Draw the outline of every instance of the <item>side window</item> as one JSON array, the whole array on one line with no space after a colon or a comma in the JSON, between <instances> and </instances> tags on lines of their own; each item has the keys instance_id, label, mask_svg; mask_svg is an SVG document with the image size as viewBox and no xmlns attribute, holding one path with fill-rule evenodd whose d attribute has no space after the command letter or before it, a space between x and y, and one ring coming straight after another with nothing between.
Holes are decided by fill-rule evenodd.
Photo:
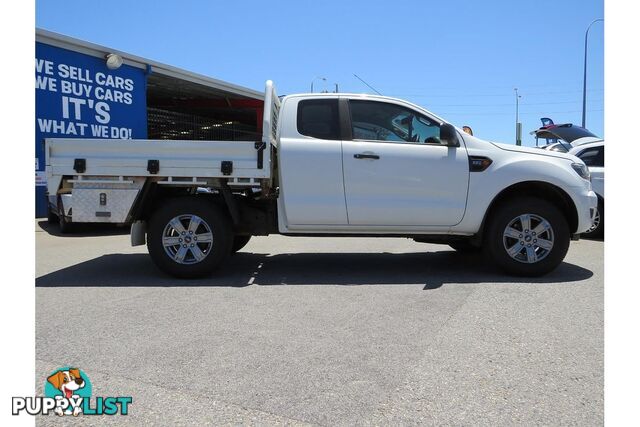
<instances>
[{"instance_id":1,"label":"side window","mask_svg":"<svg viewBox=\"0 0 640 427\"><path fill-rule=\"evenodd\" d=\"M339 140L340 138L338 111L338 99L315 99L300 101L298 105L297 118L297 129L300 134L320 139Z\"/></svg>"},{"instance_id":2,"label":"side window","mask_svg":"<svg viewBox=\"0 0 640 427\"><path fill-rule=\"evenodd\" d=\"M371 140L391 142L440 144L440 125L412 110L393 104L375 101L350 100L350 104L353 139Z\"/></svg>"},{"instance_id":3,"label":"side window","mask_svg":"<svg viewBox=\"0 0 640 427\"><path fill-rule=\"evenodd\" d=\"M604 145L599 147L595 147L587 149L581 152L578 156L587 166L598 167L604 167Z\"/></svg>"}]
</instances>

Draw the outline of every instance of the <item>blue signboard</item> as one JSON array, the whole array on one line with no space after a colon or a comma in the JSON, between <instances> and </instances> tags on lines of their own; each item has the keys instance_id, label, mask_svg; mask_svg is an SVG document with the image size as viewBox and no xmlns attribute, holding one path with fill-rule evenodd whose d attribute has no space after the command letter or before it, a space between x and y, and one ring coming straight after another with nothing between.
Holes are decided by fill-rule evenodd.
<instances>
[{"instance_id":1,"label":"blue signboard","mask_svg":"<svg viewBox=\"0 0 640 427\"><path fill-rule=\"evenodd\" d=\"M41 43L36 43L36 115L35 119L36 133L36 217L42 217L47 215L47 204L45 199L46 179L45 171L44 138L96 138L143 139L147 137L146 93L146 78L144 70L126 65L114 70L107 68L105 59L87 55Z\"/></svg>"}]
</instances>

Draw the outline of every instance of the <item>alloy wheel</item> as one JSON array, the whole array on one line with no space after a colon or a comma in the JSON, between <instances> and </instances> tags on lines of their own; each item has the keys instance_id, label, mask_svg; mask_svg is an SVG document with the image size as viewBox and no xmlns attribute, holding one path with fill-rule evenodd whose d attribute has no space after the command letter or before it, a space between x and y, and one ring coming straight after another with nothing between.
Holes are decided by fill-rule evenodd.
<instances>
[{"instance_id":1,"label":"alloy wheel","mask_svg":"<svg viewBox=\"0 0 640 427\"><path fill-rule=\"evenodd\" d=\"M519 262L531 264L538 262L547 257L553 248L554 240L554 233L551 224L544 218L538 215L526 213L518 216L514 218L508 223L503 232L503 245L508 255L513 259Z\"/></svg>"},{"instance_id":2,"label":"alloy wheel","mask_svg":"<svg viewBox=\"0 0 640 427\"><path fill-rule=\"evenodd\" d=\"M164 229L162 236L162 244L167 255L175 262L179 264L195 264L200 262L204 259L211 253L213 245L213 233L211 227L200 217L196 215L184 214L175 217L168 222Z\"/></svg>"}]
</instances>

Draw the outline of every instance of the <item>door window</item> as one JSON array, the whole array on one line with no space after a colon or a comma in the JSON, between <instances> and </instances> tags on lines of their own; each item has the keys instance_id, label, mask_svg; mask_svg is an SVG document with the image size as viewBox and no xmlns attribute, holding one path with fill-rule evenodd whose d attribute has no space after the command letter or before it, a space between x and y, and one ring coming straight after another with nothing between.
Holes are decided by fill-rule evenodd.
<instances>
[{"instance_id":1,"label":"door window","mask_svg":"<svg viewBox=\"0 0 640 427\"><path fill-rule=\"evenodd\" d=\"M353 139L406 143L435 144L441 144L440 137L440 128L439 124L414 111L395 104L373 101L350 100Z\"/></svg>"},{"instance_id":2,"label":"door window","mask_svg":"<svg viewBox=\"0 0 640 427\"><path fill-rule=\"evenodd\" d=\"M595 147L587 149L581 152L578 156L587 166L596 167L604 167L604 145L599 147Z\"/></svg>"}]
</instances>

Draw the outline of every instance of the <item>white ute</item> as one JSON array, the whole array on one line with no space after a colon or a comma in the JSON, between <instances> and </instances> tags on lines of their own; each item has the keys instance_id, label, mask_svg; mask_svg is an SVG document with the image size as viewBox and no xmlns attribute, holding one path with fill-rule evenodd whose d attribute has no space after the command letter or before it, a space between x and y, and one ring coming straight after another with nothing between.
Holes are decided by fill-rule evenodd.
<instances>
[{"instance_id":1,"label":"white ute","mask_svg":"<svg viewBox=\"0 0 640 427\"><path fill-rule=\"evenodd\" d=\"M64 227L77 222L130 223L132 245L146 244L155 265L170 275L189 278L208 275L232 253L243 247L253 235L281 234L286 235L408 237L420 242L448 244L460 251L483 251L494 263L510 274L535 276L550 272L562 262L572 237L590 229L598 205L586 165L577 157L567 154L493 143L468 135L432 113L406 101L380 96L349 94L303 94L286 96L280 101L270 80L266 88L262 141L187 141L52 139L46 140L46 162L49 201Z\"/></svg>"}]
</instances>

